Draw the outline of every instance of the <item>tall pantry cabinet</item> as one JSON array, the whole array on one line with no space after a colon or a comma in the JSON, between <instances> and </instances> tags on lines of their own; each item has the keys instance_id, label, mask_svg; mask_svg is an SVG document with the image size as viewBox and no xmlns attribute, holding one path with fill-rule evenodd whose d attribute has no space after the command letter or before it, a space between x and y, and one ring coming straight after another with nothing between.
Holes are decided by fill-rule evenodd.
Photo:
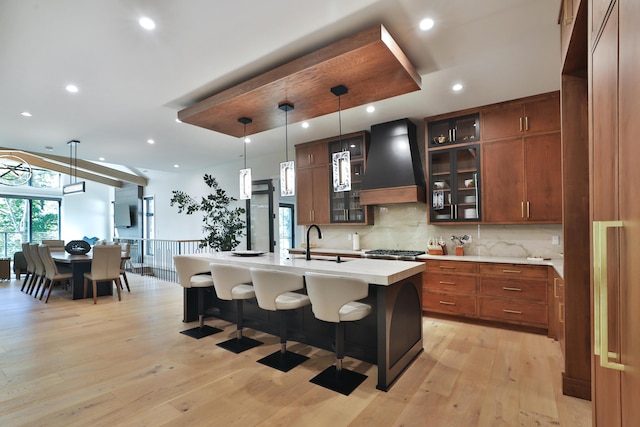
<instances>
[{"instance_id":1,"label":"tall pantry cabinet","mask_svg":"<svg viewBox=\"0 0 640 427\"><path fill-rule=\"evenodd\" d=\"M636 0L589 0L589 68L590 76L589 99L591 126L590 139L591 184L592 254L593 357L592 362L592 391L594 427L640 426L640 406L636 403L640 392L640 217L640 199L637 195L640 181L640 145L638 141L640 134L640 29L640 2Z\"/></svg>"}]
</instances>

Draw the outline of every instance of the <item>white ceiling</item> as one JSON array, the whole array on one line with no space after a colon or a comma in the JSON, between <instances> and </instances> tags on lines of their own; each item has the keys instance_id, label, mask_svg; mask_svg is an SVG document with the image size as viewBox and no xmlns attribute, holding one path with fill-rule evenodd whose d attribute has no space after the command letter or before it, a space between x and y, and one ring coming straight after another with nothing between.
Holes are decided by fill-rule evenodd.
<instances>
[{"instance_id":1,"label":"white ceiling","mask_svg":"<svg viewBox=\"0 0 640 427\"><path fill-rule=\"evenodd\" d=\"M174 121L179 110L218 91L379 22L386 27L422 76L423 90L379 102L373 115L359 107L342 112L342 133L366 129L372 125L409 116L420 126L423 117L550 91L560 88L559 0L226 0L0 0L0 146L68 157L67 140L79 139L78 158L95 161L104 156L106 163L124 165L135 171L155 170L175 172L174 164L179 164L181 172L238 160L243 148L237 138ZM311 120L308 130L297 124L289 124L289 145L338 134L337 114ZM253 135L247 150L247 158L284 150L284 127ZM143 15L153 18L158 26L151 33L141 28L136 21ZM422 32L418 25L422 17L432 17L436 23L430 32ZM65 91L65 85L75 83L81 90L74 95ZM454 94L450 88L455 81L465 84L464 90ZM19 114L27 110L34 116L27 118ZM153 145L146 144L150 137L157 142Z\"/></svg>"}]
</instances>

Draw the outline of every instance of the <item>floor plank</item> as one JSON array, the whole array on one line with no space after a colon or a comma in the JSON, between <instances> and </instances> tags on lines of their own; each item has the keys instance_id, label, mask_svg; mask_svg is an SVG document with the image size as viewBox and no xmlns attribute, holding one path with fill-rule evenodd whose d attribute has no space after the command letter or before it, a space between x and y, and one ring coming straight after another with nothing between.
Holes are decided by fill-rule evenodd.
<instances>
[{"instance_id":1,"label":"floor plank","mask_svg":"<svg viewBox=\"0 0 640 427\"><path fill-rule=\"evenodd\" d=\"M308 382L315 374L333 363L333 353L294 342L288 347L311 358L286 374L259 364L255 361L279 348L278 338L248 328L246 334L266 344L236 356L214 345L235 335L234 325L212 317L206 322L225 331L197 341L178 332L192 326L182 323L182 288L176 284L129 273L131 292L123 292L122 302L111 296L100 297L96 305L90 300L71 300L68 292L56 287L48 305L20 291L21 284L15 280L0 283L0 426L213 426L378 426L591 426L591 403L561 395L562 356L558 344L544 336L426 317L423 321L424 350L388 393L376 390L377 366L347 358L344 366L369 375L366 381L348 398Z\"/></svg>"}]
</instances>

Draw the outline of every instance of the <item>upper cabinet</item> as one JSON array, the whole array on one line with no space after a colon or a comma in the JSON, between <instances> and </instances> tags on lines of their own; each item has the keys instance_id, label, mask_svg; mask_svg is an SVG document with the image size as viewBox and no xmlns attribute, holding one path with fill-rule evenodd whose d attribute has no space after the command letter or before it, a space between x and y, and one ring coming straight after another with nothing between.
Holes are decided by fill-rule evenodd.
<instances>
[{"instance_id":1,"label":"upper cabinet","mask_svg":"<svg viewBox=\"0 0 640 427\"><path fill-rule=\"evenodd\" d=\"M482 115L482 140L490 140L522 136L544 132L560 131L560 106L558 92L547 96L523 102L505 103L484 111Z\"/></svg>"},{"instance_id":2,"label":"upper cabinet","mask_svg":"<svg viewBox=\"0 0 640 427\"><path fill-rule=\"evenodd\" d=\"M427 139L429 147L436 147L449 144L461 143L476 142L480 139L479 120L479 113L431 122L428 125L428 134Z\"/></svg>"},{"instance_id":3,"label":"upper cabinet","mask_svg":"<svg viewBox=\"0 0 640 427\"><path fill-rule=\"evenodd\" d=\"M346 135L340 138L328 142L330 157L335 153L345 151L349 151L350 155L351 179L351 191L334 192L332 183L330 190L330 222L333 224L362 224L371 225L373 222L373 206L360 206L360 193L362 186L362 179L364 175L366 163L366 152L369 141L369 133L365 132L359 132L355 134Z\"/></svg>"},{"instance_id":4,"label":"upper cabinet","mask_svg":"<svg viewBox=\"0 0 640 427\"><path fill-rule=\"evenodd\" d=\"M559 92L553 92L425 119L426 125L427 167L429 171L429 223L447 223L468 222L501 224L562 223L562 182Z\"/></svg>"},{"instance_id":5,"label":"upper cabinet","mask_svg":"<svg viewBox=\"0 0 640 427\"><path fill-rule=\"evenodd\" d=\"M480 165L480 147L476 144L467 146L440 150L433 150L429 152L429 176L431 187L430 219L431 223L452 222L478 222L480 218L480 183L479 179Z\"/></svg>"},{"instance_id":6,"label":"upper cabinet","mask_svg":"<svg viewBox=\"0 0 640 427\"><path fill-rule=\"evenodd\" d=\"M298 225L356 224L369 225L373 223L373 207L365 207L360 205L359 201L362 178L366 169L366 156L369 139L369 132L362 131L312 142L296 145L296 195L298 216L297 221ZM351 163L351 191L334 192L332 182L332 154L342 151L349 151Z\"/></svg>"}]
</instances>

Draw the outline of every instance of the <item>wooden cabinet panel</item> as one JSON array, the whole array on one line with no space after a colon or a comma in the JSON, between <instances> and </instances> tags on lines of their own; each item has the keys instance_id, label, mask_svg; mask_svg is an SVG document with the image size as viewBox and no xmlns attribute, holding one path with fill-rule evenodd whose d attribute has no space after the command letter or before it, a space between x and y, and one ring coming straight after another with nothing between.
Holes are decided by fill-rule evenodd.
<instances>
[{"instance_id":1,"label":"wooden cabinet panel","mask_svg":"<svg viewBox=\"0 0 640 427\"><path fill-rule=\"evenodd\" d=\"M438 293L423 291L423 307L425 310L447 314L477 317L476 301L476 297L472 296Z\"/></svg>"},{"instance_id":2,"label":"wooden cabinet panel","mask_svg":"<svg viewBox=\"0 0 640 427\"><path fill-rule=\"evenodd\" d=\"M454 273L458 274L462 273L467 274L477 274L478 268L478 264L474 262L460 261L434 260L428 260L426 263L426 273Z\"/></svg>"},{"instance_id":3,"label":"wooden cabinet panel","mask_svg":"<svg viewBox=\"0 0 640 427\"><path fill-rule=\"evenodd\" d=\"M529 134L560 131L560 109L559 94L555 93L538 98L527 100L515 101L493 109L488 109L483 112L482 125L482 140L489 140L522 136Z\"/></svg>"},{"instance_id":4,"label":"wooden cabinet panel","mask_svg":"<svg viewBox=\"0 0 640 427\"><path fill-rule=\"evenodd\" d=\"M534 278L547 279L548 275L548 267L544 266L539 266L519 264L491 263L482 263L479 267L480 276L496 276L516 278Z\"/></svg>"},{"instance_id":5,"label":"wooden cabinet panel","mask_svg":"<svg viewBox=\"0 0 640 427\"><path fill-rule=\"evenodd\" d=\"M516 104L505 107L491 109L483 112L482 117L482 136L483 140L489 140L521 136L522 132L522 128L523 106L520 104Z\"/></svg>"},{"instance_id":6,"label":"wooden cabinet panel","mask_svg":"<svg viewBox=\"0 0 640 427\"><path fill-rule=\"evenodd\" d=\"M529 133L555 132L560 130L560 103L558 95L553 97L530 102L524 104L524 132Z\"/></svg>"},{"instance_id":7,"label":"wooden cabinet panel","mask_svg":"<svg viewBox=\"0 0 640 427\"><path fill-rule=\"evenodd\" d=\"M559 343L564 356L565 354L565 330L564 326L565 320L564 299L564 281L556 274L554 274L553 283L553 314L552 321L554 324L554 336Z\"/></svg>"},{"instance_id":8,"label":"wooden cabinet panel","mask_svg":"<svg viewBox=\"0 0 640 427\"><path fill-rule=\"evenodd\" d=\"M497 296L507 298L520 298L534 301L536 300L546 302L548 298L547 286L547 282L541 281L515 281L507 279L489 278L482 277L480 283L480 294L483 295Z\"/></svg>"},{"instance_id":9,"label":"wooden cabinet panel","mask_svg":"<svg viewBox=\"0 0 640 427\"><path fill-rule=\"evenodd\" d=\"M329 155L328 154L328 145L324 142L314 142L301 144L295 146L296 152L296 168L302 168L325 165L328 164Z\"/></svg>"},{"instance_id":10,"label":"wooden cabinet panel","mask_svg":"<svg viewBox=\"0 0 640 427\"><path fill-rule=\"evenodd\" d=\"M561 222L562 216L562 174L561 141L560 133L554 133L525 138L524 142L525 154L525 188L526 217L528 221L547 222Z\"/></svg>"},{"instance_id":11,"label":"wooden cabinet panel","mask_svg":"<svg viewBox=\"0 0 640 427\"><path fill-rule=\"evenodd\" d=\"M314 223L322 225L329 223L329 178L327 166L310 168L297 170L296 179L296 197L298 208L298 225L309 225Z\"/></svg>"},{"instance_id":12,"label":"wooden cabinet panel","mask_svg":"<svg viewBox=\"0 0 640 427\"><path fill-rule=\"evenodd\" d=\"M483 318L539 327L546 327L548 318L547 303L536 303L523 300L497 299L479 297L479 315Z\"/></svg>"},{"instance_id":13,"label":"wooden cabinet panel","mask_svg":"<svg viewBox=\"0 0 640 427\"><path fill-rule=\"evenodd\" d=\"M524 153L521 139L511 139L484 143L482 149L482 192L483 198L482 205L484 222L495 223L524 222L524 216L524 161Z\"/></svg>"},{"instance_id":14,"label":"wooden cabinet panel","mask_svg":"<svg viewBox=\"0 0 640 427\"><path fill-rule=\"evenodd\" d=\"M477 290L476 287L476 276L447 275L445 274L426 274L423 281L427 290L432 291L469 294L475 294Z\"/></svg>"}]
</instances>

